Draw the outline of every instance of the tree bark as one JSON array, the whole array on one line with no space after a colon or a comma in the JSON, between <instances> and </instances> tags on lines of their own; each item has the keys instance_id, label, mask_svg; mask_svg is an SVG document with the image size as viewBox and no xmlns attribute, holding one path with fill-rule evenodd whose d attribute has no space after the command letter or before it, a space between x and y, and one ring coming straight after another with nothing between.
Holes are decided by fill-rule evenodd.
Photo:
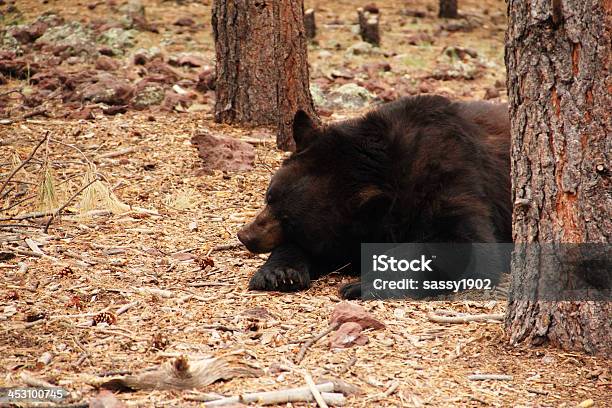
<instances>
[{"instance_id":1,"label":"tree bark","mask_svg":"<svg viewBox=\"0 0 612 408\"><path fill-rule=\"evenodd\" d=\"M439 0L439 12L438 16L441 18L458 18L458 11L457 0Z\"/></svg>"},{"instance_id":2,"label":"tree bark","mask_svg":"<svg viewBox=\"0 0 612 408\"><path fill-rule=\"evenodd\" d=\"M255 126L277 124L277 144L280 149L289 150L295 148L290 127L295 113L300 108L316 118L314 107L310 93L306 41L303 22L304 14L302 0L215 0L213 6L212 23L216 49L216 70L217 74L216 89L215 120L220 122Z\"/></svg>"},{"instance_id":3,"label":"tree bark","mask_svg":"<svg viewBox=\"0 0 612 408\"><path fill-rule=\"evenodd\" d=\"M375 46L380 46L381 41L379 25L379 21L380 15L379 11L376 7L371 11L360 7L357 10L359 27L360 29L360 35L363 41L365 41Z\"/></svg>"},{"instance_id":4,"label":"tree bark","mask_svg":"<svg viewBox=\"0 0 612 408\"><path fill-rule=\"evenodd\" d=\"M306 37L309 39L314 39L316 36L316 27L315 10L311 8L305 11L304 18L304 24Z\"/></svg>"},{"instance_id":5,"label":"tree bark","mask_svg":"<svg viewBox=\"0 0 612 408\"><path fill-rule=\"evenodd\" d=\"M612 77L610 70L612 27L612 3L605 1L558 0L546 1L526 0L508 0L509 24L506 39L506 61L512 137L513 237L516 243L610 243L612 236L612 199L611 188L612 120L610 114L612 103ZM506 326L513 344L526 341L536 344L549 343L567 349L612 356L612 304L608 301L555 301L529 300L511 295L506 320ZM514 257L512 265L513 291L524 282L533 282L535 290L543 277L536 252L520 257Z\"/></svg>"}]
</instances>

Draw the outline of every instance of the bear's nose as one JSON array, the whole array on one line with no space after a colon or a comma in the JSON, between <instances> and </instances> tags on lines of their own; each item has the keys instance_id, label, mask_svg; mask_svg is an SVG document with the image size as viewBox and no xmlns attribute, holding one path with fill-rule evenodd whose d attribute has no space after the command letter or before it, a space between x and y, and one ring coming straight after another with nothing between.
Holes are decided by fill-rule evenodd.
<instances>
[{"instance_id":1,"label":"bear's nose","mask_svg":"<svg viewBox=\"0 0 612 408\"><path fill-rule=\"evenodd\" d=\"M238 240L246 246L248 247L249 235L245 230L244 228L239 231L238 230L237 236Z\"/></svg>"}]
</instances>

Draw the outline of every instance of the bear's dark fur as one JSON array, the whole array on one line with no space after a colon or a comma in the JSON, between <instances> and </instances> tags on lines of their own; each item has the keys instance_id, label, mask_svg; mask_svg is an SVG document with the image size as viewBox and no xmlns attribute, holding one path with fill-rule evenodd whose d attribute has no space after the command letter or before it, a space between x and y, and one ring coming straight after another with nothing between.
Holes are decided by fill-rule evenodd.
<instances>
[{"instance_id":1,"label":"bear's dark fur","mask_svg":"<svg viewBox=\"0 0 612 408\"><path fill-rule=\"evenodd\" d=\"M358 274L360 242L432 242L471 243L511 242L511 231L509 122L506 106L482 102L453 102L441 96L418 96L405 98L383 105L361 117L317 128L304 112L298 112L294 120L296 151L282 165L272 179L266 194L266 207L256 219L239 232L239 239L253 252L272 252L268 260L252 277L249 287L255 290L295 291L309 287L311 279L350 263L358 266L351 271ZM359 296L359 285L351 284L342 289L342 295L350 298Z\"/></svg>"}]
</instances>

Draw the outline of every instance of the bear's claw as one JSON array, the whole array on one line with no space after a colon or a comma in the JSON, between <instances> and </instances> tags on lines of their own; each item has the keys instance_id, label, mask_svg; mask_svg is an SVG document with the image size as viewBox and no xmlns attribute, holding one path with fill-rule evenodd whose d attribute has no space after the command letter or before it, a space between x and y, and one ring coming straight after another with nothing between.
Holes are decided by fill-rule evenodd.
<instances>
[{"instance_id":1,"label":"bear's claw","mask_svg":"<svg viewBox=\"0 0 612 408\"><path fill-rule=\"evenodd\" d=\"M249 290L271 291L292 292L303 290L310 287L310 276L308 270L285 265L281 266L268 265L264 264L252 277L249 283Z\"/></svg>"},{"instance_id":2,"label":"bear's claw","mask_svg":"<svg viewBox=\"0 0 612 408\"><path fill-rule=\"evenodd\" d=\"M339 289L339 294L343 299L352 300L360 299L362 294L361 291L361 281L353 282L347 284L343 286Z\"/></svg>"}]
</instances>

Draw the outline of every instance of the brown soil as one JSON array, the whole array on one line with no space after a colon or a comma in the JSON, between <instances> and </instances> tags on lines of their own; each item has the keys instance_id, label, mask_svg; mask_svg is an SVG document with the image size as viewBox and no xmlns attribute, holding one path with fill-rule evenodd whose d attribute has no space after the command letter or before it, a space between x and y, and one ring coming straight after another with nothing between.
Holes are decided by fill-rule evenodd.
<instances>
[{"instance_id":1,"label":"brown soil","mask_svg":"<svg viewBox=\"0 0 612 408\"><path fill-rule=\"evenodd\" d=\"M212 92L197 92L203 111L189 113L154 109L106 115L93 105L94 119L70 119L65 116L73 108L55 100L46 102L46 117L20 118L33 109L23 105L20 94L10 94L3 114L13 122L0 125L0 184L10 173L16 153L23 161L47 130L52 139L14 179L19 180L0 207L36 194L45 157L53 173L59 205L80 188L88 166L82 155L95 162L97 171L120 200L135 209L118 215L102 211L80 216L77 198L51 226L47 235L41 232L47 218L0 221L0 251L29 250L24 238L35 240L45 256L20 255L0 262L0 386L24 385L19 375L24 371L70 390L74 401L85 401L96 394L91 378L112 371L138 372L177 356L217 355L237 350L250 363L267 371L262 377L215 383L204 391L232 395L251 391L279 389L304 385L304 370L316 377L336 376L363 389L365 395L349 398L348 407L393 406L515 406L572 406L591 398L597 407L610 406L610 364L607 360L546 347L511 347L500 323L443 325L427 321L427 312L446 309L464 313L502 313L505 305L499 302L360 302L374 317L386 324L386 329L368 332L368 345L330 351L327 337L311 347L298 367L291 364L303 341L325 329L337 299L337 286L349 280L335 273L319 280L307 291L298 294L252 293L245 290L249 277L263 261L240 246L218 247L235 242L236 230L259 209L269 177L285 154L275 149L272 130L238 129L212 123ZM318 45L310 45L311 76L325 88L350 79L325 80L334 69L363 74L362 64L388 61L392 71L376 78L383 84L377 92L436 92L459 98L480 98L504 81L503 50L503 1L459 1L460 11L480 21L471 32L439 31L436 2L380 1L383 49L388 55L345 56L345 49L359 40L350 27L356 20L354 1L309 1L305 5L317 8ZM144 0L148 21L157 25L160 33L139 31L136 48L162 44L165 52L199 51L214 63L209 2ZM255 146L255 166L249 171L204 172L191 138L198 131L241 139ZM25 23L52 9L68 20L87 20L114 15L106 2L20 0L16 4ZM440 80L429 78L445 46L470 48L489 61L475 80ZM132 406L202 406L186 399L182 392L144 391L117 396ZM114 311L131 302L138 302L109 326L80 325L103 310ZM40 210L35 198L0 214L1 219ZM512 381L469 381L468 374L489 373L513 375ZM184 16L205 24L194 32L172 24ZM0 88L0 94L27 85L27 80L11 80ZM425 18L401 16L400 9L424 10ZM332 110L330 119L354 115L350 110ZM42 313L46 318L39 324L25 325L27 319ZM36 364L45 351L54 354L49 364ZM265 308L270 316L251 317L255 308ZM269 368L281 364L291 368L280 375ZM400 386L390 396L381 396L396 381ZM435 40L409 43L415 35ZM332 57L318 58L321 49L332 53ZM99 157L129 148L123 155ZM145 291L138 288L163 289L170 292ZM198 69L184 68L185 72L198 73ZM354 365L342 369L355 356Z\"/></svg>"}]
</instances>

